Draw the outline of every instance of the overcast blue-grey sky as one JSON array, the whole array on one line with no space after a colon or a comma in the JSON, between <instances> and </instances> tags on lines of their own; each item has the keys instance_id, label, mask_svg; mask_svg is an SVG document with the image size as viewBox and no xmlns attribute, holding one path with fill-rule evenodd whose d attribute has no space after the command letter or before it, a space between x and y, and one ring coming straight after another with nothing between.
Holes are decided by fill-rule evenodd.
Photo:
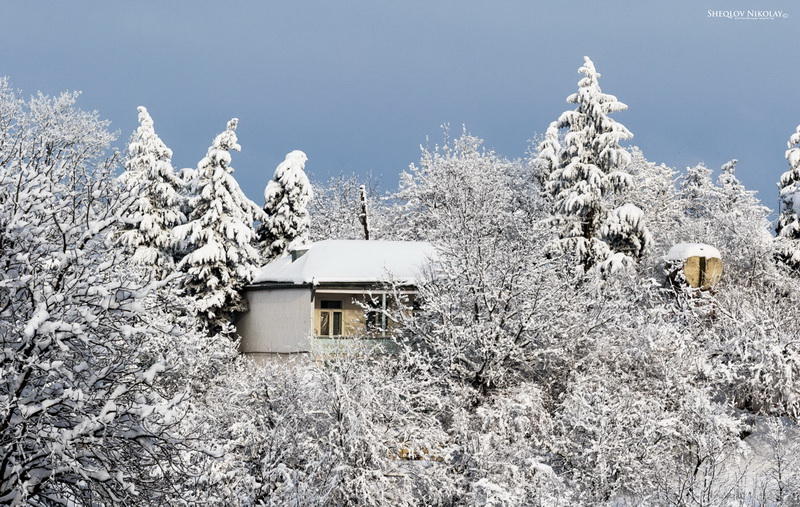
<instances>
[{"instance_id":1,"label":"overcast blue-grey sky","mask_svg":"<svg viewBox=\"0 0 800 507\"><path fill-rule=\"evenodd\" d=\"M631 108L615 116L635 134L634 140L651 160L682 168L701 161L716 169L729 158L739 158L738 176L770 206L775 207L775 183L786 165L783 158L786 139L800 121L800 3L769 0L694 0L679 2L609 1L579 2L503 0L177 1L3 1L0 5L0 72L26 93L82 90L81 106L99 110L121 134L120 146L136 126L136 105L148 106L160 135L173 150L176 167L194 167L229 117L238 116L241 153L233 156L237 179L251 198L261 203L262 188L285 153L298 148L309 153L308 173L317 180L340 172L373 173L386 189L395 186L398 173L419 157L419 144L440 139L440 124L464 125L499 152L514 158L525 154L529 140L567 107L564 98L575 89L583 54L591 56L602 75L603 90L616 95ZM709 18L707 10L784 10L790 17L772 20L737 20Z\"/></svg>"}]
</instances>

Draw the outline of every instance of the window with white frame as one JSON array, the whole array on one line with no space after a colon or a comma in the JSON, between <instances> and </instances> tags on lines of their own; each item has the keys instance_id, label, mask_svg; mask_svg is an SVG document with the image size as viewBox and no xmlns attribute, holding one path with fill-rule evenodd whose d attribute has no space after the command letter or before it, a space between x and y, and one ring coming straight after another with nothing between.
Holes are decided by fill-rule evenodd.
<instances>
[{"instance_id":1,"label":"window with white frame","mask_svg":"<svg viewBox=\"0 0 800 507\"><path fill-rule=\"evenodd\" d=\"M319 332L320 336L342 336L343 321L342 300L320 300L320 313Z\"/></svg>"}]
</instances>

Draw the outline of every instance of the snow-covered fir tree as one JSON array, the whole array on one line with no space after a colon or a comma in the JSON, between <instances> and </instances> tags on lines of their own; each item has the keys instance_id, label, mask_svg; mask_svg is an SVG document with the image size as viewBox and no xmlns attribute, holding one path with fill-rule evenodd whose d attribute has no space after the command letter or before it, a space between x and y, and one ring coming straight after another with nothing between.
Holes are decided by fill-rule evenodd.
<instances>
[{"instance_id":1,"label":"snow-covered fir tree","mask_svg":"<svg viewBox=\"0 0 800 507\"><path fill-rule=\"evenodd\" d=\"M186 221L182 208L184 201L182 180L176 175L171 163L172 152L156 134L152 119L145 107L139 106L138 111L139 126L131 137L125 162L125 170L120 177L130 192L138 196L119 238L120 243L132 253L132 261L137 264L147 266L157 278L161 278L173 270L177 244L172 228Z\"/></svg>"},{"instance_id":2,"label":"snow-covered fir tree","mask_svg":"<svg viewBox=\"0 0 800 507\"><path fill-rule=\"evenodd\" d=\"M306 154L298 149L286 154L285 160L278 165L272 179L266 187L264 192L265 202L263 209L265 218L258 230L258 240L265 260L273 259L282 255L294 241L307 241L310 219L307 207L313 196L312 188L304 169L307 158Z\"/></svg>"},{"instance_id":3,"label":"snow-covered fir tree","mask_svg":"<svg viewBox=\"0 0 800 507\"><path fill-rule=\"evenodd\" d=\"M652 242L652 238L644 222L644 215L641 209L633 204L627 203L611 211L601 228L601 236L613 252L612 256L628 256L635 259L640 258L648 245ZM620 258L617 262L625 263L625 259Z\"/></svg>"},{"instance_id":4,"label":"snow-covered fir tree","mask_svg":"<svg viewBox=\"0 0 800 507\"><path fill-rule=\"evenodd\" d=\"M724 215L732 215L737 219L748 222L758 228L764 228L765 223L763 221L771 211L761 204L758 199L755 191L748 190L736 175L736 166L738 162L735 158L721 165L721 173L717 179L719 200L718 210L715 214L718 220ZM734 230L730 230L730 236L735 238ZM747 226L743 223L740 229Z\"/></svg>"},{"instance_id":5,"label":"snow-covered fir tree","mask_svg":"<svg viewBox=\"0 0 800 507\"><path fill-rule=\"evenodd\" d=\"M738 179L735 173L738 160L736 159L732 159L721 166L721 172L718 178L718 182L723 189L730 194L734 194L744 189L744 187Z\"/></svg>"},{"instance_id":6,"label":"snow-covered fir tree","mask_svg":"<svg viewBox=\"0 0 800 507\"><path fill-rule=\"evenodd\" d=\"M800 126L798 126L787 142L787 149L785 156L789 164L789 169L781 175L779 186L779 216L776 224L777 242L777 257L787 265L795 269L800 269Z\"/></svg>"},{"instance_id":7,"label":"snow-covered fir tree","mask_svg":"<svg viewBox=\"0 0 800 507\"><path fill-rule=\"evenodd\" d=\"M599 85L599 74L591 60L586 56L579 71L583 76L578 83L578 91L567 98L568 103L576 104L576 108L565 112L548 129L548 133L540 148L540 158L543 167L550 171L547 188L553 199L557 220L562 228L559 246L564 250L575 254L579 265L586 270L597 267L604 271L613 271L631 263L648 246L649 236L641 218L628 206L609 216L609 202L611 192L623 193L630 183L630 176L625 170L631 159L629 153L619 143L632 137L628 129L611 118L609 114L627 109L615 96L603 93ZM556 130L566 129L562 144L557 143ZM557 160L554 152L559 149ZM605 238L604 233L614 237Z\"/></svg>"},{"instance_id":8,"label":"snow-covered fir tree","mask_svg":"<svg viewBox=\"0 0 800 507\"><path fill-rule=\"evenodd\" d=\"M186 293L196 296L198 314L210 334L226 330L232 313L246 309L240 290L250 279L262 260L254 245L255 233L253 226L254 219L262 219L260 208L246 197L233 176L234 169L231 165L231 151L240 151L235 130L239 119L234 118L228 122L227 129L215 138L205 157L198 164L196 178L197 194L190 202L191 212L188 222L175 228L176 237L186 242L190 251L180 262L179 267L190 275L185 284Z\"/></svg>"},{"instance_id":9,"label":"snow-covered fir tree","mask_svg":"<svg viewBox=\"0 0 800 507\"><path fill-rule=\"evenodd\" d=\"M535 177L541 189L545 195L548 182L552 173L560 166L561 156L561 149L560 130L558 122L551 122L546 131L543 139L536 148L534 161L536 174Z\"/></svg>"}]
</instances>

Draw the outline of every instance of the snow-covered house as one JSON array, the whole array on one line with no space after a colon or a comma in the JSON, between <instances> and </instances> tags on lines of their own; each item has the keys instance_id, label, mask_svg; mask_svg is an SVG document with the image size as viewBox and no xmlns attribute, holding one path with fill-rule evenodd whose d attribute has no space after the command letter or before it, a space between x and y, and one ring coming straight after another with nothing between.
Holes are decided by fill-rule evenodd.
<instances>
[{"instance_id":1,"label":"snow-covered house","mask_svg":"<svg viewBox=\"0 0 800 507\"><path fill-rule=\"evenodd\" d=\"M274 260L258 270L252 282L245 290L249 310L237 319L236 325L241 338L241 352L250 355L302 352L323 349L339 340L353 337L382 338L391 326L382 310L392 303L393 293L398 292L413 298L416 282L427 273L436 250L430 243L400 241L326 240L309 245ZM386 290L390 283L395 290Z\"/></svg>"}]
</instances>

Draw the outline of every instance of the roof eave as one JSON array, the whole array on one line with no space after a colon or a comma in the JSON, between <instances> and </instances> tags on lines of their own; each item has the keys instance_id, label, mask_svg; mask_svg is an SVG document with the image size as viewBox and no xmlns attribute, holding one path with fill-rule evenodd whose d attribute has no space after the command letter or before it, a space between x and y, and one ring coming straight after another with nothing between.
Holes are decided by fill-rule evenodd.
<instances>
[{"instance_id":1,"label":"roof eave","mask_svg":"<svg viewBox=\"0 0 800 507\"><path fill-rule=\"evenodd\" d=\"M258 290L281 289L304 288L312 288L314 284L308 283L280 282L269 281L257 282L249 284L244 287L245 290Z\"/></svg>"},{"instance_id":2,"label":"roof eave","mask_svg":"<svg viewBox=\"0 0 800 507\"><path fill-rule=\"evenodd\" d=\"M289 282L267 281L249 284L245 286L245 290L262 290L281 289L304 288L321 288L330 289L334 288L351 289L369 289L381 286L394 285L400 289L415 288L417 284L409 282L394 283L384 280L378 281L330 281L314 283L299 283Z\"/></svg>"}]
</instances>

